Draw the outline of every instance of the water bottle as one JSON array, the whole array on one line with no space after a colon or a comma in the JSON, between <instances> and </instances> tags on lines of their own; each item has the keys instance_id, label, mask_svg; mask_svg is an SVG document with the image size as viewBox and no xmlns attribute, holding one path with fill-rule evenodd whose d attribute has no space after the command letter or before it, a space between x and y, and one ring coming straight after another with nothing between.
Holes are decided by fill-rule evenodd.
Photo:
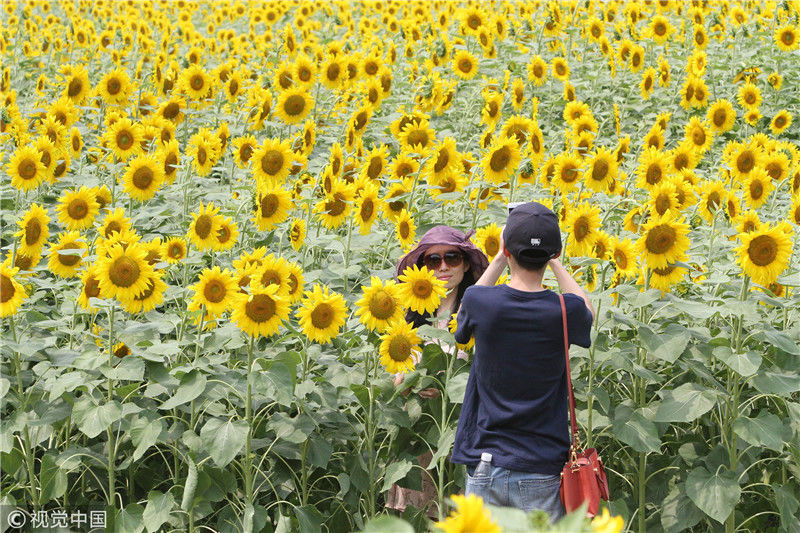
<instances>
[{"instance_id":1,"label":"water bottle","mask_svg":"<svg viewBox=\"0 0 800 533\"><path fill-rule=\"evenodd\" d=\"M491 477L492 468L491 464L492 458L492 454L484 451L481 455L481 460L478 466L475 468L473 476L476 477Z\"/></svg>"}]
</instances>

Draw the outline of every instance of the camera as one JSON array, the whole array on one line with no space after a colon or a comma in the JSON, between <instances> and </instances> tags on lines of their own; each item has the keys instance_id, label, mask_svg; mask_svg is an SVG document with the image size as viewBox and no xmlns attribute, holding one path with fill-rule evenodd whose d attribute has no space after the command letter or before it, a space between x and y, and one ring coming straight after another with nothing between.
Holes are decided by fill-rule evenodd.
<instances>
[{"instance_id":1,"label":"camera","mask_svg":"<svg viewBox=\"0 0 800 533\"><path fill-rule=\"evenodd\" d=\"M526 202L514 202L512 203L508 203L507 205L508 211L509 216L515 207L522 205Z\"/></svg>"}]
</instances>

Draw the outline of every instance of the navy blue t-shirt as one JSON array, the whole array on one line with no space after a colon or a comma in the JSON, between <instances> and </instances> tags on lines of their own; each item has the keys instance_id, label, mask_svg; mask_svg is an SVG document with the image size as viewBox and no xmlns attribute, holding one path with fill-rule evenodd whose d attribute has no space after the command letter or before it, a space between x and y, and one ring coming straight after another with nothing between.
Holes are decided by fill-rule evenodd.
<instances>
[{"instance_id":1,"label":"navy blue t-shirt","mask_svg":"<svg viewBox=\"0 0 800 533\"><path fill-rule=\"evenodd\" d=\"M548 474L559 474L567 458L570 442L568 426L568 405L562 319L558 295L550 290L534 292L523 291L504 285L492 286L471 286L465 292L457 318L456 341L465 343L475 335L475 353L467 384L455 439L452 462L475 466L479 463L482 451L492 453L493 465L521 472ZM564 294L570 343L589 348L592 316L583 299L574 294Z\"/></svg>"}]
</instances>

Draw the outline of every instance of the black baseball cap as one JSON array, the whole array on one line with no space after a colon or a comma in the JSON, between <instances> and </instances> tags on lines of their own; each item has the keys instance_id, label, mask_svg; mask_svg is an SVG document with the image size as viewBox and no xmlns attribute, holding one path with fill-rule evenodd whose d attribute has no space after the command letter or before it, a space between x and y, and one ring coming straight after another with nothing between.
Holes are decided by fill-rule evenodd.
<instances>
[{"instance_id":1,"label":"black baseball cap","mask_svg":"<svg viewBox=\"0 0 800 533\"><path fill-rule=\"evenodd\" d=\"M560 254L562 246L558 218L554 212L542 204L535 202L528 202L514 207L508 217L503 234L504 245L514 257L537 261L546 261L556 257Z\"/></svg>"}]
</instances>

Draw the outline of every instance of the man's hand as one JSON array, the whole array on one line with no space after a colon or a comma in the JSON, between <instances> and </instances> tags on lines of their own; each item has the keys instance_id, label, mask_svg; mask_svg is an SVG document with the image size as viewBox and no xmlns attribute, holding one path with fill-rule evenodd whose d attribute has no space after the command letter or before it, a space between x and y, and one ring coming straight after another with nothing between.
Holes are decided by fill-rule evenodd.
<instances>
[{"instance_id":1,"label":"man's hand","mask_svg":"<svg viewBox=\"0 0 800 533\"><path fill-rule=\"evenodd\" d=\"M432 399L438 397L440 393L438 389L434 387L430 387L419 391L419 396L424 399ZM401 373L396 375L393 381L395 387L399 387L403 383L405 375ZM409 387L404 390L401 393L404 397L408 397L413 388Z\"/></svg>"}]
</instances>

